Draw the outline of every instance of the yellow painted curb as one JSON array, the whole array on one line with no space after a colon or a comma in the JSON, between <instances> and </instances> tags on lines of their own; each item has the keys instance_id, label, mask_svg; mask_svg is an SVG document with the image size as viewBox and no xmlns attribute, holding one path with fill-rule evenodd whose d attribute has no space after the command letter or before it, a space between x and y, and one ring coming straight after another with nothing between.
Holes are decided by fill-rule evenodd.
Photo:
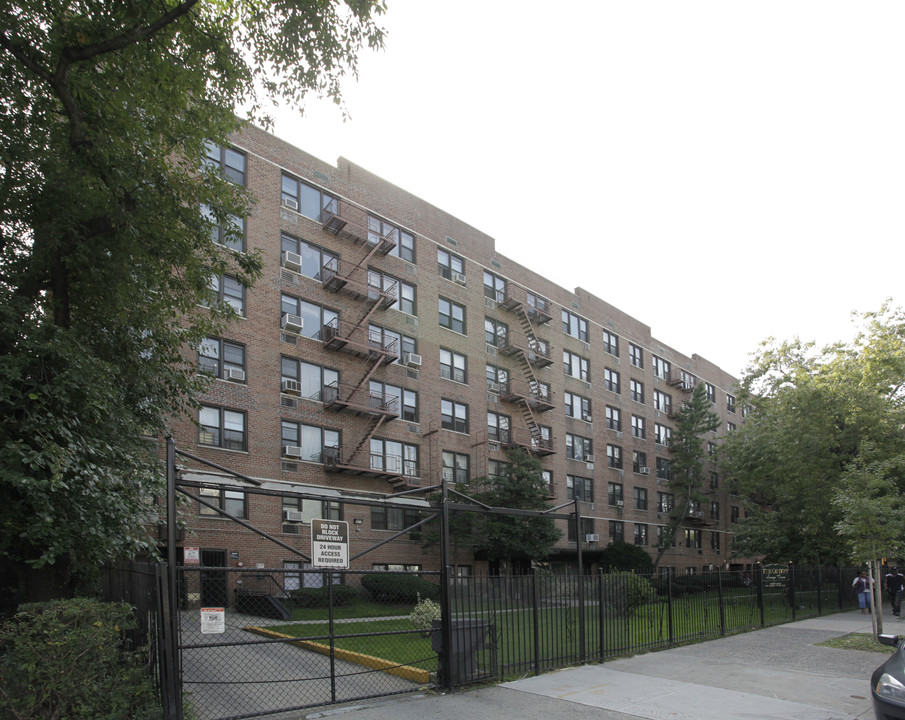
<instances>
[{"instance_id":1,"label":"yellow painted curb","mask_svg":"<svg viewBox=\"0 0 905 720\"><path fill-rule=\"evenodd\" d=\"M334 648L334 654L336 658L382 671L416 683L427 684L431 680L429 671L394 663L380 658L338 648ZM330 654L330 649L328 645L305 640L294 639L289 644L326 655ZM277 639L290 639L294 636L278 633L261 627L251 626L246 626L244 630L266 637Z\"/></svg>"}]
</instances>

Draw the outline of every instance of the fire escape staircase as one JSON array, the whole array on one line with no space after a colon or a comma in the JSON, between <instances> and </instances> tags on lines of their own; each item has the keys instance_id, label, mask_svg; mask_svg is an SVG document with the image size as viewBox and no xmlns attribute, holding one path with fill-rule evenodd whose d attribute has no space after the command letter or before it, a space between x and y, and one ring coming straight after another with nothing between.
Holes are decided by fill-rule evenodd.
<instances>
[{"instance_id":1,"label":"fire escape staircase","mask_svg":"<svg viewBox=\"0 0 905 720\"><path fill-rule=\"evenodd\" d=\"M377 369L390 364L398 358L398 341L388 341L371 331L369 323L376 312L392 306L397 301L397 284L384 286L384 275L368 269L368 264L375 255L385 255L397 245L393 237L380 237L367 230L367 212L333 200L321 215L324 230L369 247L368 251L356 264L335 258L325 263L321 273L322 287L331 292L344 294L362 302L367 311L357 322L333 321L324 326L322 341L325 348L363 358L367 364L366 371L356 384L334 383L323 388L325 410L336 412L348 412L367 417L368 421L363 435L351 452L347 453L340 447L327 449L325 453L326 472L364 475L388 480L394 484L404 483L402 468L389 468L384 458L372 460L369 448L370 441L384 423L400 416L397 398L370 391L370 381Z\"/></svg>"},{"instance_id":2,"label":"fire escape staircase","mask_svg":"<svg viewBox=\"0 0 905 720\"><path fill-rule=\"evenodd\" d=\"M528 292L509 283L501 307L514 313L520 322L521 334L507 333L501 337L501 351L504 355L515 356L521 369L524 380L508 380L501 389L501 400L517 404L528 429L528 436L523 436L516 428L511 431L510 442L503 444L522 447L536 455L549 455L555 452L552 437L544 438L536 413L545 412L554 408L550 392L539 382L534 367L544 367L553 363L549 345L537 337L531 318L541 323L549 322L551 315L539 310L537 305L528 305L523 296Z\"/></svg>"}]
</instances>

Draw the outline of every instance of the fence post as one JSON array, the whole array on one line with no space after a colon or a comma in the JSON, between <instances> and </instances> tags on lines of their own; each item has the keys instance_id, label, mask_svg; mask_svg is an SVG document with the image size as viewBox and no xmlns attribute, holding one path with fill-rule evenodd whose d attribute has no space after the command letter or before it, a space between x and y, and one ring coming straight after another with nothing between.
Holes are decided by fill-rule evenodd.
<instances>
[{"instance_id":1,"label":"fence post","mask_svg":"<svg viewBox=\"0 0 905 720\"><path fill-rule=\"evenodd\" d=\"M575 510L576 538L578 573L578 586L579 634L579 658L582 663L586 661L586 636L584 585L584 575L582 551L581 526L580 501L577 492L574 499Z\"/></svg>"},{"instance_id":2,"label":"fence post","mask_svg":"<svg viewBox=\"0 0 905 720\"><path fill-rule=\"evenodd\" d=\"M166 656L164 661L167 665L166 686L163 693L165 717L169 720L183 720L180 658L178 644L180 621L180 614L178 602L178 571L176 559L177 533L176 485L177 476L175 442L171 436L166 439L167 521L167 574L157 586L162 590L158 595L159 601L164 607L163 617L167 636L165 645L162 649Z\"/></svg>"},{"instance_id":3,"label":"fence post","mask_svg":"<svg viewBox=\"0 0 905 720\"><path fill-rule=\"evenodd\" d=\"M842 571L842 567L837 567L837 596L838 608L841 612L843 609L843 592Z\"/></svg>"},{"instance_id":4,"label":"fence post","mask_svg":"<svg viewBox=\"0 0 905 720\"><path fill-rule=\"evenodd\" d=\"M328 585L328 622L329 644L330 677L331 697L331 702L336 703L337 697L336 691L335 640L334 612L333 603L333 573L331 571L326 574Z\"/></svg>"},{"instance_id":5,"label":"fence post","mask_svg":"<svg viewBox=\"0 0 905 720\"><path fill-rule=\"evenodd\" d=\"M441 633L442 643L441 651L438 661L438 667L441 672L441 684L444 680L449 691L453 691L454 685L452 666L452 622L449 598L449 570L448 566L449 558L450 529L449 525L448 488L445 476L441 473L440 526L441 530L440 553L441 557L440 574ZM447 677L442 678L443 671Z\"/></svg>"},{"instance_id":6,"label":"fence post","mask_svg":"<svg viewBox=\"0 0 905 720\"><path fill-rule=\"evenodd\" d=\"M602 567L598 567L597 584L598 582L598 603L599 645L600 649L599 656L600 663L605 660L605 644L606 640L604 604L604 586L603 577L604 575Z\"/></svg>"},{"instance_id":7,"label":"fence post","mask_svg":"<svg viewBox=\"0 0 905 720\"><path fill-rule=\"evenodd\" d=\"M818 616L822 616L822 579L821 566L818 565L816 569L817 581L817 602Z\"/></svg>"},{"instance_id":8,"label":"fence post","mask_svg":"<svg viewBox=\"0 0 905 720\"><path fill-rule=\"evenodd\" d=\"M795 589L794 580L795 582L794 566L790 564L788 569L789 597L792 613L792 621L796 621L797 616L795 594Z\"/></svg>"},{"instance_id":9,"label":"fence post","mask_svg":"<svg viewBox=\"0 0 905 720\"><path fill-rule=\"evenodd\" d=\"M671 569L667 568L667 599L668 621L668 641L671 646L674 638L673 617L673 608L672 585L672 574Z\"/></svg>"},{"instance_id":10,"label":"fence post","mask_svg":"<svg viewBox=\"0 0 905 720\"><path fill-rule=\"evenodd\" d=\"M540 633L539 610L539 596L537 584L537 574L536 571L532 573L532 616L534 645L533 649L534 655L534 665L535 675L541 675L541 652Z\"/></svg>"},{"instance_id":11,"label":"fence post","mask_svg":"<svg viewBox=\"0 0 905 720\"><path fill-rule=\"evenodd\" d=\"M718 596L720 619L720 632L721 636L726 636L726 631L725 606L724 607L725 599L723 594L722 581L722 570L717 570L718 590Z\"/></svg>"},{"instance_id":12,"label":"fence post","mask_svg":"<svg viewBox=\"0 0 905 720\"><path fill-rule=\"evenodd\" d=\"M765 626L764 591L763 576L763 567L759 565L757 575L757 586L756 591L760 613L761 627Z\"/></svg>"}]
</instances>

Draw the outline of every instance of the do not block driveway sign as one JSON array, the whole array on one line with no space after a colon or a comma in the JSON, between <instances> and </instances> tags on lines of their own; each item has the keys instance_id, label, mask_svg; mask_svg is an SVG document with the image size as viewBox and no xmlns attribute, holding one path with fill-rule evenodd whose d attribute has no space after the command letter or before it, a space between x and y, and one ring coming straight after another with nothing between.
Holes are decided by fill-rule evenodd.
<instances>
[{"instance_id":1,"label":"do not block driveway sign","mask_svg":"<svg viewBox=\"0 0 905 720\"><path fill-rule=\"evenodd\" d=\"M347 569L349 565L349 531L348 522L322 519L312 519L311 538L312 545L311 560L312 567L326 567L340 569Z\"/></svg>"}]
</instances>

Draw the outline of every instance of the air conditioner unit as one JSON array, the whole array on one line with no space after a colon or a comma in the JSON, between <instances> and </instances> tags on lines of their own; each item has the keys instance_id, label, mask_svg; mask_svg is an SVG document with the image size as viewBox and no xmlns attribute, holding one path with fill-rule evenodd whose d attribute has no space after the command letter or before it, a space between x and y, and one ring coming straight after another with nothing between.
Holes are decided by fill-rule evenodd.
<instances>
[{"instance_id":1,"label":"air conditioner unit","mask_svg":"<svg viewBox=\"0 0 905 720\"><path fill-rule=\"evenodd\" d=\"M403 364L409 367L420 367L422 364L422 357L417 354L409 352L403 352Z\"/></svg>"},{"instance_id":2,"label":"air conditioner unit","mask_svg":"<svg viewBox=\"0 0 905 720\"><path fill-rule=\"evenodd\" d=\"M622 500L616 500L615 503L616 507L624 507L624 501Z\"/></svg>"},{"instance_id":3,"label":"air conditioner unit","mask_svg":"<svg viewBox=\"0 0 905 720\"><path fill-rule=\"evenodd\" d=\"M582 418L585 422L592 423L593 420L591 415L590 414L586 414L582 416Z\"/></svg>"},{"instance_id":4,"label":"air conditioner unit","mask_svg":"<svg viewBox=\"0 0 905 720\"><path fill-rule=\"evenodd\" d=\"M649 467L645 467L641 466L643 467L639 467L639 473L643 475L649 474L650 470L650 468Z\"/></svg>"},{"instance_id":5,"label":"air conditioner unit","mask_svg":"<svg viewBox=\"0 0 905 720\"><path fill-rule=\"evenodd\" d=\"M586 534L585 539L586 543L594 543L599 542L599 534L593 533L595 534Z\"/></svg>"},{"instance_id":6,"label":"air conditioner unit","mask_svg":"<svg viewBox=\"0 0 905 720\"><path fill-rule=\"evenodd\" d=\"M244 382L246 377L245 371L241 369L237 368L227 368L225 374L225 379L230 381L237 382Z\"/></svg>"},{"instance_id":7,"label":"air conditioner unit","mask_svg":"<svg viewBox=\"0 0 905 720\"><path fill-rule=\"evenodd\" d=\"M292 379L283 379L281 385L281 390L283 393L300 396L301 386L299 381Z\"/></svg>"},{"instance_id":8,"label":"air conditioner unit","mask_svg":"<svg viewBox=\"0 0 905 720\"><path fill-rule=\"evenodd\" d=\"M456 272L452 272L452 280L457 284L464 286L466 285L466 276L464 273Z\"/></svg>"},{"instance_id":9,"label":"air conditioner unit","mask_svg":"<svg viewBox=\"0 0 905 720\"><path fill-rule=\"evenodd\" d=\"M302 257L300 254L289 251L284 251L282 255L282 261L283 267L300 273L302 265Z\"/></svg>"},{"instance_id":10,"label":"air conditioner unit","mask_svg":"<svg viewBox=\"0 0 905 720\"><path fill-rule=\"evenodd\" d=\"M298 458L302 458L302 450L299 446L283 445L282 452L284 457Z\"/></svg>"},{"instance_id":11,"label":"air conditioner unit","mask_svg":"<svg viewBox=\"0 0 905 720\"><path fill-rule=\"evenodd\" d=\"M589 463L594 463L595 459L593 454L589 454L584 457L584 462Z\"/></svg>"},{"instance_id":12,"label":"air conditioner unit","mask_svg":"<svg viewBox=\"0 0 905 720\"><path fill-rule=\"evenodd\" d=\"M490 392L499 393L501 389L500 382L488 381L488 387Z\"/></svg>"},{"instance_id":13,"label":"air conditioner unit","mask_svg":"<svg viewBox=\"0 0 905 720\"><path fill-rule=\"evenodd\" d=\"M300 316L288 313L283 313L281 321L281 326L284 332L297 334L301 334L304 326L303 318Z\"/></svg>"},{"instance_id":14,"label":"air conditioner unit","mask_svg":"<svg viewBox=\"0 0 905 720\"><path fill-rule=\"evenodd\" d=\"M295 211L298 211L298 202L296 199L284 197L282 200L282 205Z\"/></svg>"},{"instance_id":15,"label":"air conditioner unit","mask_svg":"<svg viewBox=\"0 0 905 720\"><path fill-rule=\"evenodd\" d=\"M303 522L303 513L298 510L283 510L283 520L287 522Z\"/></svg>"}]
</instances>

